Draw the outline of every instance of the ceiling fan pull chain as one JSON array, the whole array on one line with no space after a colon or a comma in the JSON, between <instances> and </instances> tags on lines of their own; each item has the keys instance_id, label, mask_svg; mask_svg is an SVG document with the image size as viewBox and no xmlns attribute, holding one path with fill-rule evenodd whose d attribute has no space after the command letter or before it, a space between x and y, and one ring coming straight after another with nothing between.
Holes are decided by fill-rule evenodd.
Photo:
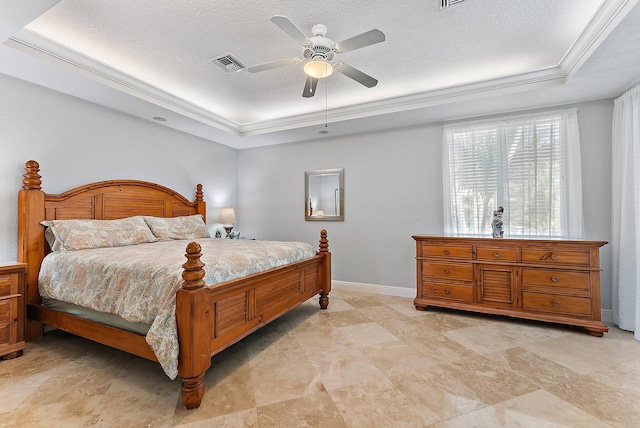
<instances>
[{"instance_id":1,"label":"ceiling fan pull chain","mask_svg":"<svg viewBox=\"0 0 640 428\"><path fill-rule=\"evenodd\" d=\"M325 128L328 128L328 79L325 79Z\"/></svg>"}]
</instances>

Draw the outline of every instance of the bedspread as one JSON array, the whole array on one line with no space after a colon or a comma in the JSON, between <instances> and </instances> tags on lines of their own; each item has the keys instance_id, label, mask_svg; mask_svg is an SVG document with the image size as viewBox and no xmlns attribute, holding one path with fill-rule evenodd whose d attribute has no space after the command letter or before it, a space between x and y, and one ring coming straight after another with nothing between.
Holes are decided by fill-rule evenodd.
<instances>
[{"instance_id":1,"label":"bedspread","mask_svg":"<svg viewBox=\"0 0 640 428\"><path fill-rule=\"evenodd\" d=\"M51 253L44 258L40 272L39 289L40 295L104 312L116 314L129 321L151 324L146 340L154 352L166 374L173 380L177 375L178 351L177 325L175 316L176 292L181 287L185 248L190 240L174 240L120 247L103 248ZM203 255L201 259L205 264L205 281L208 286L263 271L314 256L316 252L309 244L296 242L213 239L198 239Z\"/></svg>"}]
</instances>

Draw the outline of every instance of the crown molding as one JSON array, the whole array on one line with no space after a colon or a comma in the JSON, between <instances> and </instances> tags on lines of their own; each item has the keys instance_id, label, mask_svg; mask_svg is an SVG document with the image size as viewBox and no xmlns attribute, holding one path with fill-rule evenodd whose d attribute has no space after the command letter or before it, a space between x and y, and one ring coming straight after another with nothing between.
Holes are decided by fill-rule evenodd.
<instances>
[{"instance_id":1,"label":"crown molding","mask_svg":"<svg viewBox=\"0 0 640 428\"><path fill-rule=\"evenodd\" d=\"M132 76L86 56L78 52L31 31L24 29L3 43L7 46L58 65L110 87L203 123L238 136L240 125L194 104L183 98L178 97Z\"/></svg>"},{"instance_id":2,"label":"crown molding","mask_svg":"<svg viewBox=\"0 0 640 428\"><path fill-rule=\"evenodd\" d=\"M559 67L563 72L566 78L570 79L580 68L617 26L637 4L640 0L629 0L607 1L605 0L588 24L583 32L570 48L560 62Z\"/></svg>"}]
</instances>

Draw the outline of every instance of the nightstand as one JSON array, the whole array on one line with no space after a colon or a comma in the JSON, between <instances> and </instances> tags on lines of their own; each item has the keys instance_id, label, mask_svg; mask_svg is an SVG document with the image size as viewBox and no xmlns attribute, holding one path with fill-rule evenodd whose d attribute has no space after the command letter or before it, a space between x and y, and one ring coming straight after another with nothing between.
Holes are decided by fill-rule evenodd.
<instances>
[{"instance_id":1,"label":"nightstand","mask_svg":"<svg viewBox=\"0 0 640 428\"><path fill-rule=\"evenodd\" d=\"M15 358L21 356L25 347L24 336L25 312L24 297L23 297L25 281L26 263L0 263L0 357L7 359Z\"/></svg>"}]
</instances>

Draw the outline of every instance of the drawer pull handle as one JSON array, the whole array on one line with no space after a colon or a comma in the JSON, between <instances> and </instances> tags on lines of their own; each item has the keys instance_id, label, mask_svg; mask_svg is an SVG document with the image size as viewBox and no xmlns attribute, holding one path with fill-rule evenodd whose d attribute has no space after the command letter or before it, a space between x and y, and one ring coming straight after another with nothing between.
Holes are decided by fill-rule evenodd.
<instances>
[{"instance_id":1,"label":"drawer pull handle","mask_svg":"<svg viewBox=\"0 0 640 428\"><path fill-rule=\"evenodd\" d=\"M447 288L445 288L444 292L445 294L449 294L452 292Z\"/></svg>"},{"instance_id":2,"label":"drawer pull handle","mask_svg":"<svg viewBox=\"0 0 640 428\"><path fill-rule=\"evenodd\" d=\"M559 278L558 277L554 275L554 276L551 277L551 280L554 282L558 282L559 280Z\"/></svg>"},{"instance_id":3,"label":"drawer pull handle","mask_svg":"<svg viewBox=\"0 0 640 428\"><path fill-rule=\"evenodd\" d=\"M447 268L445 268L444 271L445 274L449 274L450 272L451 271Z\"/></svg>"},{"instance_id":4,"label":"drawer pull handle","mask_svg":"<svg viewBox=\"0 0 640 428\"><path fill-rule=\"evenodd\" d=\"M493 255L496 259L497 258L500 256L500 253L498 252L494 252Z\"/></svg>"},{"instance_id":5,"label":"drawer pull handle","mask_svg":"<svg viewBox=\"0 0 640 428\"><path fill-rule=\"evenodd\" d=\"M449 255L450 254L448 250L444 250L444 255Z\"/></svg>"},{"instance_id":6,"label":"drawer pull handle","mask_svg":"<svg viewBox=\"0 0 640 428\"><path fill-rule=\"evenodd\" d=\"M552 304L554 307L559 307L560 303L556 300L554 300L553 299Z\"/></svg>"}]
</instances>

